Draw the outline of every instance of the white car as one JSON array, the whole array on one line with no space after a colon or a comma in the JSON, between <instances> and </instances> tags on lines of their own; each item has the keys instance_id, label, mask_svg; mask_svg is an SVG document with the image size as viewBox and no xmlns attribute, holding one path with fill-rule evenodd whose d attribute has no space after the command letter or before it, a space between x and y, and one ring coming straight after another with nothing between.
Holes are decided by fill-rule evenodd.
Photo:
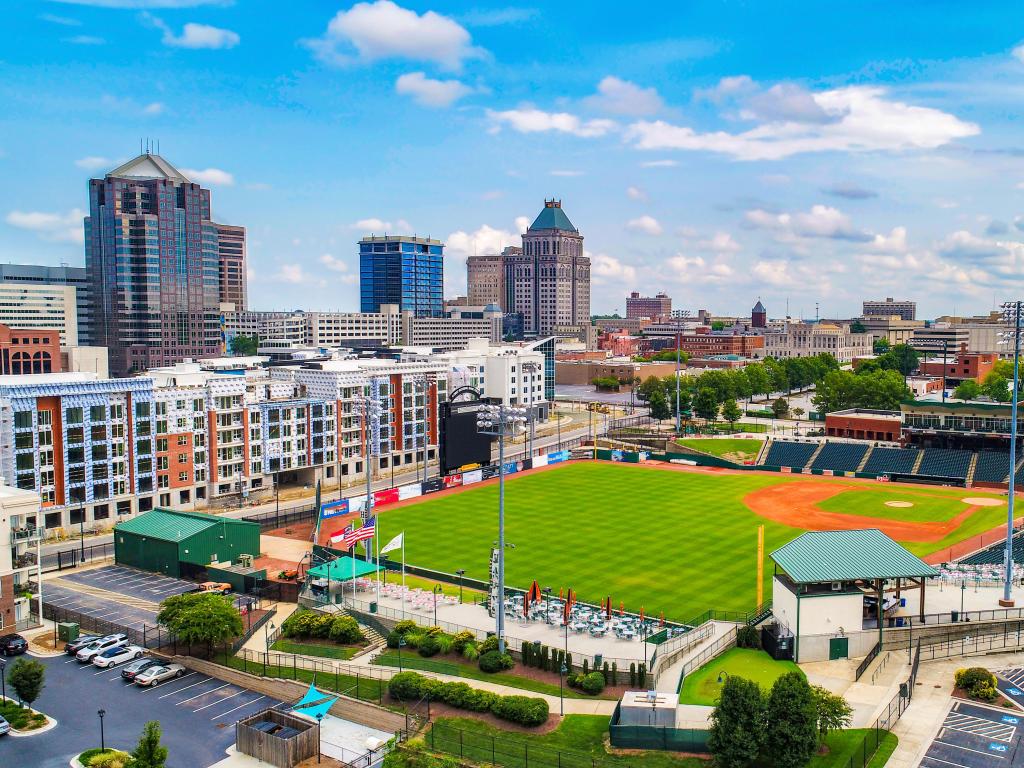
<instances>
[{"instance_id":1,"label":"white car","mask_svg":"<svg viewBox=\"0 0 1024 768\"><path fill-rule=\"evenodd\" d=\"M81 663L89 663L97 655L113 647L122 647L128 644L127 636L123 634L117 634L104 637L82 648L76 654L76 659Z\"/></svg>"},{"instance_id":2,"label":"white car","mask_svg":"<svg viewBox=\"0 0 1024 768\"><path fill-rule=\"evenodd\" d=\"M102 668L110 668L115 666L120 663L140 658L144 654L145 649L141 647L133 645L125 646L114 646L94 656L92 660L93 665Z\"/></svg>"}]
</instances>

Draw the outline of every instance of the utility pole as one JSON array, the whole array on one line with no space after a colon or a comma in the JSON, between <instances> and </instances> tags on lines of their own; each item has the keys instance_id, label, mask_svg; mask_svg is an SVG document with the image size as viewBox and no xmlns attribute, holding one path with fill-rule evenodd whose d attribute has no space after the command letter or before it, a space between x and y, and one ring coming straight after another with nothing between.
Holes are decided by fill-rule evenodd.
<instances>
[{"instance_id":1,"label":"utility pole","mask_svg":"<svg viewBox=\"0 0 1024 768\"><path fill-rule=\"evenodd\" d=\"M1013 379L1011 393L1011 432L1009 468L1007 527L1006 537L1004 594L1000 604L1005 607L1012 607L1014 603L1011 596L1013 565L1013 533L1014 521L1016 456L1018 429L1019 363L1022 301L1013 301L1002 305L1004 318L1013 322L1013 331L1004 334L1004 340L1008 341L1012 338L1014 352L1013 361Z\"/></svg>"}]
</instances>

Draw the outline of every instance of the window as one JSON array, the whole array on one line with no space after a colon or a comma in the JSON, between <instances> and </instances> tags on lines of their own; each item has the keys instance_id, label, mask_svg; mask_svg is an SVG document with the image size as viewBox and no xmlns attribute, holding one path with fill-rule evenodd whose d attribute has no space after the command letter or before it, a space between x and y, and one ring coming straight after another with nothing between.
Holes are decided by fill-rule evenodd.
<instances>
[{"instance_id":1,"label":"window","mask_svg":"<svg viewBox=\"0 0 1024 768\"><path fill-rule=\"evenodd\" d=\"M106 445L100 444L96 444L92 446L92 461L105 461L107 458L107 449Z\"/></svg>"},{"instance_id":2,"label":"window","mask_svg":"<svg viewBox=\"0 0 1024 768\"><path fill-rule=\"evenodd\" d=\"M102 425L92 425L90 432L92 442L101 442L106 440L106 435L107 433L106 426Z\"/></svg>"},{"instance_id":3,"label":"window","mask_svg":"<svg viewBox=\"0 0 1024 768\"><path fill-rule=\"evenodd\" d=\"M167 452L168 448L168 440L165 438L157 438L156 443L156 451L159 453L163 453Z\"/></svg>"},{"instance_id":4,"label":"window","mask_svg":"<svg viewBox=\"0 0 1024 768\"><path fill-rule=\"evenodd\" d=\"M31 429L33 425L32 411L17 411L14 415L14 424L16 429ZM45 412L48 416L50 412ZM42 423L42 418L40 418L40 423ZM42 411L39 415L42 416Z\"/></svg>"},{"instance_id":5,"label":"window","mask_svg":"<svg viewBox=\"0 0 1024 768\"><path fill-rule=\"evenodd\" d=\"M189 442L189 435L179 435L177 438L177 446L187 446Z\"/></svg>"},{"instance_id":6,"label":"window","mask_svg":"<svg viewBox=\"0 0 1024 768\"><path fill-rule=\"evenodd\" d=\"M137 419L142 419L150 417L150 403L146 402L137 402L135 405L135 415Z\"/></svg>"},{"instance_id":7,"label":"window","mask_svg":"<svg viewBox=\"0 0 1024 768\"><path fill-rule=\"evenodd\" d=\"M22 453L16 455L16 469L20 471L23 470L33 470L35 466L35 458L33 453Z\"/></svg>"},{"instance_id":8,"label":"window","mask_svg":"<svg viewBox=\"0 0 1024 768\"><path fill-rule=\"evenodd\" d=\"M138 455L149 455L152 451L152 446L150 440L139 440L136 445Z\"/></svg>"},{"instance_id":9,"label":"window","mask_svg":"<svg viewBox=\"0 0 1024 768\"><path fill-rule=\"evenodd\" d=\"M178 481L181 482L187 482L188 480L188 473L186 472L179 472L178 477Z\"/></svg>"},{"instance_id":10,"label":"window","mask_svg":"<svg viewBox=\"0 0 1024 768\"><path fill-rule=\"evenodd\" d=\"M108 464L93 464L92 473L93 480L99 481L100 480L108 480Z\"/></svg>"},{"instance_id":11,"label":"window","mask_svg":"<svg viewBox=\"0 0 1024 768\"><path fill-rule=\"evenodd\" d=\"M33 449L33 432L20 432L15 434L15 447L18 449Z\"/></svg>"},{"instance_id":12,"label":"window","mask_svg":"<svg viewBox=\"0 0 1024 768\"><path fill-rule=\"evenodd\" d=\"M44 527L47 529L54 529L61 526L61 512L53 512L51 513L47 513L44 518Z\"/></svg>"},{"instance_id":13,"label":"window","mask_svg":"<svg viewBox=\"0 0 1024 768\"><path fill-rule=\"evenodd\" d=\"M109 504L99 504L94 507L93 512L93 519L96 520L107 519L110 515Z\"/></svg>"},{"instance_id":14,"label":"window","mask_svg":"<svg viewBox=\"0 0 1024 768\"><path fill-rule=\"evenodd\" d=\"M84 416L84 412L82 408L70 408L65 410L65 420L67 424L79 424L83 423Z\"/></svg>"},{"instance_id":15,"label":"window","mask_svg":"<svg viewBox=\"0 0 1024 768\"><path fill-rule=\"evenodd\" d=\"M179 453L177 456L178 463L183 464L188 462L188 454L184 453Z\"/></svg>"},{"instance_id":16,"label":"window","mask_svg":"<svg viewBox=\"0 0 1024 768\"><path fill-rule=\"evenodd\" d=\"M90 422L98 422L105 421L106 417L106 410L105 406L100 405L98 406L90 406Z\"/></svg>"}]
</instances>

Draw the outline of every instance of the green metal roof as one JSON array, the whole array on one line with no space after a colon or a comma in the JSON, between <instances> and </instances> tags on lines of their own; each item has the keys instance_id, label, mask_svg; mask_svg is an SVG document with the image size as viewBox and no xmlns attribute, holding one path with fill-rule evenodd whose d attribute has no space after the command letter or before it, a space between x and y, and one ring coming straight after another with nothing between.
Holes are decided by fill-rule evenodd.
<instances>
[{"instance_id":1,"label":"green metal roof","mask_svg":"<svg viewBox=\"0 0 1024 768\"><path fill-rule=\"evenodd\" d=\"M379 569L374 563L352 558L347 555L309 569L307 574L316 578L328 578L335 581L356 578L375 572Z\"/></svg>"},{"instance_id":2,"label":"green metal roof","mask_svg":"<svg viewBox=\"0 0 1024 768\"><path fill-rule=\"evenodd\" d=\"M163 509L154 509L130 520L116 525L115 530L119 532L128 532L166 541L179 542L223 522L218 517L193 513L183 514Z\"/></svg>"},{"instance_id":3,"label":"green metal roof","mask_svg":"<svg viewBox=\"0 0 1024 768\"><path fill-rule=\"evenodd\" d=\"M917 577L938 576L938 571L925 563L878 529L807 532L772 553L772 559L796 583L800 584L867 579L885 579L901 577Z\"/></svg>"},{"instance_id":4,"label":"green metal roof","mask_svg":"<svg viewBox=\"0 0 1024 768\"><path fill-rule=\"evenodd\" d=\"M545 201L545 206L540 213L529 229L555 229L575 232L578 231L561 208L560 202L550 201Z\"/></svg>"}]
</instances>

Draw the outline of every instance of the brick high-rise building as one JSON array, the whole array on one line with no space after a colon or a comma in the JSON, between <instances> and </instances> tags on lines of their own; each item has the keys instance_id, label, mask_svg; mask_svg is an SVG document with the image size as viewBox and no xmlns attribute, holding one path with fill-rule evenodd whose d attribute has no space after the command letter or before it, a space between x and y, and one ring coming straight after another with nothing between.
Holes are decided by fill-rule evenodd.
<instances>
[{"instance_id":1,"label":"brick high-rise building","mask_svg":"<svg viewBox=\"0 0 1024 768\"><path fill-rule=\"evenodd\" d=\"M504 261L506 256L521 254L521 248L510 246L504 249L500 255L478 255L470 256L467 260L467 305L472 306L485 306L491 304L496 304L504 309L505 298L504 283Z\"/></svg>"},{"instance_id":2,"label":"brick high-rise building","mask_svg":"<svg viewBox=\"0 0 1024 768\"><path fill-rule=\"evenodd\" d=\"M234 304L234 311L245 311L247 307L246 233L245 228L240 226L216 224L218 239L219 277L219 302Z\"/></svg>"},{"instance_id":3,"label":"brick high-rise building","mask_svg":"<svg viewBox=\"0 0 1024 768\"><path fill-rule=\"evenodd\" d=\"M895 300L891 297L887 297L884 301L876 300L867 300L863 302L862 311L864 316L897 316L904 320L916 320L916 302L908 300Z\"/></svg>"},{"instance_id":4,"label":"brick high-rise building","mask_svg":"<svg viewBox=\"0 0 1024 768\"><path fill-rule=\"evenodd\" d=\"M193 182L160 156L146 152L89 184L90 214L85 220L86 269L89 276L93 316L93 344L108 347L111 374L120 376L193 358L216 356L220 351L219 310L219 254L217 225L212 221L210 191Z\"/></svg>"},{"instance_id":5,"label":"brick high-rise building","mask_svg":"<svg viewBox=\"0 0 1024 768\"><path fill-rule=\"evenodd\" d=\"M583 252L583 237L562 210L561 200L545 200L543 209L522 238L522 253L505 255L505 311L524 315L524 333L529 336L548 334L553 328L588 324L590 320L590 260Z\"/></svg>"},{"instance_id":6,"label":"brick high-rise building","mask_svg":"<svg viewBox=\"0 0 1024 768\"><path fill-rule=\"evenodd\" d=\"M634 319L645 318L656 319L670 316L672 311L672 299L665 292L659 292L655 297L643 296L634 291L626 298L626 319Z\"/></svg>"}]
</instances>

